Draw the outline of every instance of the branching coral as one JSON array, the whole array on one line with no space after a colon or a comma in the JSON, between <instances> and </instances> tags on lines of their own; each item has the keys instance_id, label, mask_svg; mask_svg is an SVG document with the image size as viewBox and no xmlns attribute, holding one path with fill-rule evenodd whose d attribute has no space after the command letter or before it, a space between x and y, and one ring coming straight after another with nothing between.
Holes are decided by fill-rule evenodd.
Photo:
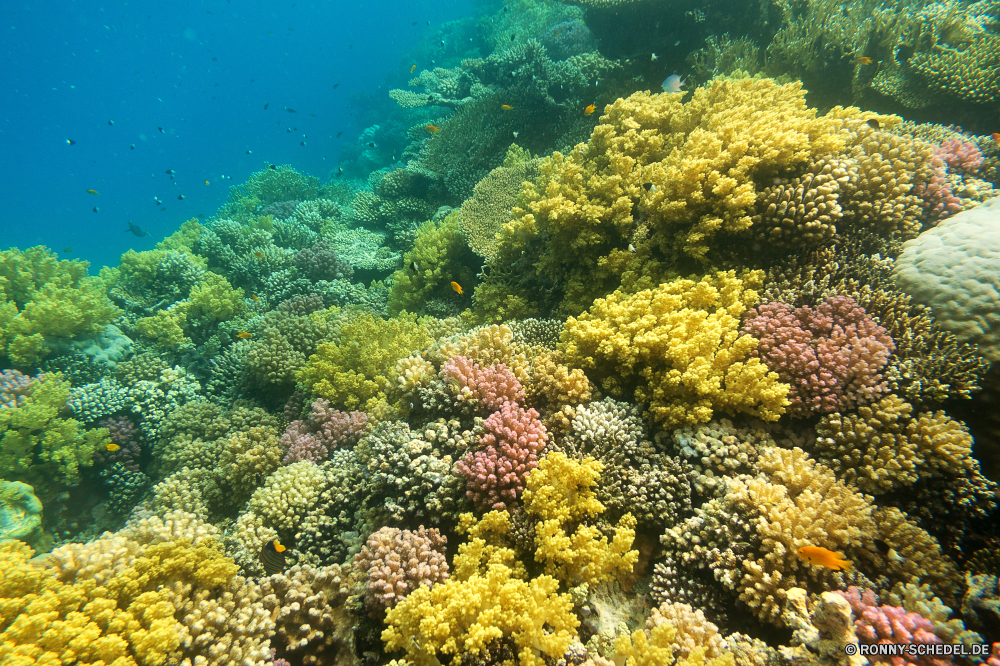
<instances>
[{"instance_id":1,"label":"branching coral","mask_svg":"<svg viewBox=\"0 0 1000 666\"><path fill-rule=\"evenodd\" d=\"M589 369L611 395L633 393L638 401L646 405L650 415L666 427L710 421L715 410L747 413L774 421L784 412L789 388L757 358L751 357L758 343L751 336L738 334L738 319L748 305L757 299L754 289L760 285L761 273L747 273L738 278L733 272L720 273L699 280L676 280L628 297L619 293L597 300L588 312L568 319L561 343L568 363Z\"/></svg>"},{"instance_id":2,"label":"branching coral","mask_svg":"<svg viewBox=\"0 0 1000 666\"><path fill-rule=\"evenodd\" d=\"M427 531L421 526L415 531L384 527L370 535L360 552L355 556L353 566L364 582L366 606L372 609L385 609L394 607L411 592L421 586L431 587L448 579L448 566L443 551L448 540L435 527Z\"/></svg>"},{"instance_id":3,"label":"branching coral","mask_svg":"<svg viewBox=\"0 0 1000 666\"><path fill-rule=\"evenodd\" d=\"M800 418L815 412L825 413L850 408L859 402L869 402L888 389L880 374L895 346L885 330L849 297L838 296L827 299L815 309L805 306L795 309L783 303L771 303L749 310L740 331L752 335L761 342L753 354L758 356L784 380L791 384L789 413Z\"/></svg>"}]
</instances>

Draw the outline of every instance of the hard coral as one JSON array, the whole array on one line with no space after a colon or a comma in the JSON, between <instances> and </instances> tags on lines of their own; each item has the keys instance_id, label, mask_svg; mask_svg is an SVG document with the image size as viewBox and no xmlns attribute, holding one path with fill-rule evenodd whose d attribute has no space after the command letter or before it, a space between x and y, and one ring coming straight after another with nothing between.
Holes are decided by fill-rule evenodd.
<instances>
[{"instance_id":1,"label":"hard coral","mask_svg":"<svg viewBox=\"0 0 1000 666\"><path fill-rule=\"evenodd\" d=\"M798 417L849 409L861 402L870 402L888 389L880 374L896 345L884 330L850 297L838 296L829 298L814 308L806 306L794 308L783 303L768 303L748 311L741 329L742 333L754 336L760 343L753 354L761 359L792 387L788 394L790 414Z\"/></svg>"},{"instance_id":2,"label":"hard coral","mask_svg":"<svg viewBox=\"0 0 1000 666\"><path fill-rule=\"evenodd\" d=\"M480 507L501 510L513 508L524 487L524 481L529 472L537 466L538 455L544 447L548 436L545 428L539 420L539 414L533 409L526 410L514 403L505 402L500 409L492 414L484 423L486 432L480 443L482 449L470 453L456 465L457 472L465 478L469 487L466 494Z\"/></svg>"},{"instance_id":3,"label":"hard coral","mask_svg":"<svg viewBox=\"0 0 1000 666\"><path fill-rule=\"evenodd\" d=\"M878 605L878 599L872 590L862 590L850 585L846 591L835 592L848 600L856 618L855 625L858 638L863 644L891 644L904 645L912 643L929 644L943 642L934 632L934 624L928 619L916 613L908 612L902 608L886 605ZM887 656L876 661L886 661L895 666L904 666L904 664L918 664L922 666L945 666L952 663L952 659L933 658L929 656L913 656L903 653L895 656Z\"/></svg>"},{"instance_id":4,"label":"hard coral","mask_svg":"<svg viewBox=\"0 0 1000 666\"><path fill-rule=\"evenodd\" d=\"M280 440L286 451L283 462L286 464L303 460L318 462L325 459L333 448L353 446L364 433L368 420L367 413L355 411L348 413L330 408L328 400L320 398L313 402L311 411L306 420L293 420Z\"/></svg>"},{"instance_id":5,"label":"hard coral","mask_svg":"<svg viewBox=\"0 0 1000 666\"><path fill-rule=\"evenodd\" d=\"M484 368L467 357L457 356L449 360L441 370L442 377L449 382L457 393L459 400L475 402L487 410L500 410L504 402L523 403L525 396L523 388L515 376L502 363Z\"/></svg>"},{"instance_id":6,"label":"hard coral","mask_svg":"<svg viewBox=\"0 0 1000 666\"><path fill-rule=\"evenodd\" d=\"M448 579L448 566L444 553L447 540L436 527L426 531L422 525L415 531L405 530L389 527L383 527L371 535L359 553L355 556L353 565L364 581L366 606L373 610L392 608L419 586L431 587Z\"/></svg>"},{"instance_id":7,"label":"hard coral","mask_svg":"<svg viewBox=\"0 0 1000 666\"><path fill-rule=\"evenodd\" d=\"M618 293L597 300L589 311L568 319L561 343L568 363L591 371L609 393L619 396L631 391L639 402L647 405L648 413L667 428L710 421L716 409L730 413L745 412L767 420L777 420L786 407L789 388L753 354L758 342L751 336L738 334L738 320L747 305L755 301L762 274L753 272L737 277L733 271L707 276L698 281L677 280L628 296Z\"/></svg>"}]
</instances>

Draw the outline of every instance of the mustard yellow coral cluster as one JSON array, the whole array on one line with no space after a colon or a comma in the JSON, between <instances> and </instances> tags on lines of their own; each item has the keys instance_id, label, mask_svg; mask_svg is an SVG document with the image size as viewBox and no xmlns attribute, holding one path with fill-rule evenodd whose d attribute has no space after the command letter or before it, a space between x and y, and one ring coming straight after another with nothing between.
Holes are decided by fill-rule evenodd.
<instances>
[{"instance_id":1,"label":"mustard yellow coral cluster","mask_svg":"<svg viewBox=\"0 0 1000 666\"><path fill-rule=\"evenodd\" d=\"M527 514L538 520L535 529L535 560L544 563L546 572L572 587L584 584L590 585L607 580L615 573L630 574L640 554L631 548L635 537L636 519L630 514L625 514L616 526L614 538L610 543L597 527L583 522L601 515L605 509L592 490L598 483L604 464L590 457L582 461L571 460L563 452L551 452L539 462L539 466L528 475L523 499Z\"/></svg>"},{"instance_id":2,"label":"mustard yellow coral cluster","mask_svg":"<svg viewBox=\"0 0 1000 666\"><path fill-rule=\"evenodd\" d=\"M716 410L748 413L766 420L777 420L786 408L788 387L758 359L750 357L758 342L750 336L739 334L739 317L755 299L764 274L754 271L738 276L732 271L707 276L698 281L679 279L627 296L617 292L597 301L587 313L568 318L561 342L568 363L589 370L609 393L619 396L631 391L639 402L647 405L648 413L667 428L708 422Z\"/></svg>"}]
</instances>

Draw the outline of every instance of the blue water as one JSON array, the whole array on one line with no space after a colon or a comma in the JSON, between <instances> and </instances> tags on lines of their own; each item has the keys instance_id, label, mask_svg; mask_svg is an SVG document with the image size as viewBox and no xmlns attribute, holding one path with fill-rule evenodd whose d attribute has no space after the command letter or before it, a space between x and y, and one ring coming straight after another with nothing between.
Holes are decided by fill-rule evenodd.
<instances>
[{"instance_id":1,"label":"blue water","mask_svg":"<svg viewBox=\"0 0 1000 666\"><path fill-rule=\"evenodd\" d=\"M73 248L63 257L87 259L93 273L103 265L115 265L126 249L147 250L191 216L210 215L226 200L228 189L269 163L286 164L323 179L336 167L342 145L358 138L358 100L387 98L387 81L397 85L409 76L408 50L438 30L443 22L472 14L471 0L431 1L317 2L257 0L182 2L3 2L3 60L0 69L0 153L3 157L3 202L0 211L0 247L46 245L58 251ZM129 219L151 234L141 239L124 232Z\"/></svg>"}]
</instances>

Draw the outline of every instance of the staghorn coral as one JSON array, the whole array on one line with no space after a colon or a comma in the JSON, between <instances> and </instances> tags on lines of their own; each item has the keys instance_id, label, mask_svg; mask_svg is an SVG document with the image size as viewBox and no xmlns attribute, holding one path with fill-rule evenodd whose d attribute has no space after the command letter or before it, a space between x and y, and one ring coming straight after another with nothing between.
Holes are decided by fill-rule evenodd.
<instances>
[{"instance_id":1,"label":"staghorn coral","mask_svg":"<svg viewBox=\"0 0 1000 666\"><path fill-rule=\"evenodd\" d=\"M372 610L382 610L394 607L417 587L431 587L448 579L448 566L443 552L447 542L436 527L426 530L421 526L415 531L384 527L370 535L361 550L354 558L353 567L363 580L365 589L365 605Z\"/></svg>"},{"instance_id":2,"label":"staghorn coral","mask_svg":"<svg viewBox=\"0 0 1000 666\"><path fill-rule=\"evenodd\" d=\"M597 300L589 311L567 320L561 346L568 363L588 370L612 396L632 392L650 416L667 427L710 421L715 410L748 413L767 420L776 420L784 411L789 387L752 354L758 343L751 336L738 334L738 319L748 304L756 300L754 288L760 285L762 273L750 272L738 277L732 271L694 280L676 280L628 297L619 293Z\"/></svg>"},{"instance_id":3,"label":"staghorn coral","mask_svg":"<svg viewBox=\"0 0 1000 666\"><path fill-rule=\"evenodd\" d=\"M801 418L815 412L826 413L851 408L860 402L871 402L888 389L880 374L895 347L892 339L851 297L830 297L815 308L805 306L794 309L785 303L768 303L748 311L741 328L742 333L754 336L760 342L752 354L759 357L785 381L790 384L788 413Z\"/></svg>"}]
</instances>

